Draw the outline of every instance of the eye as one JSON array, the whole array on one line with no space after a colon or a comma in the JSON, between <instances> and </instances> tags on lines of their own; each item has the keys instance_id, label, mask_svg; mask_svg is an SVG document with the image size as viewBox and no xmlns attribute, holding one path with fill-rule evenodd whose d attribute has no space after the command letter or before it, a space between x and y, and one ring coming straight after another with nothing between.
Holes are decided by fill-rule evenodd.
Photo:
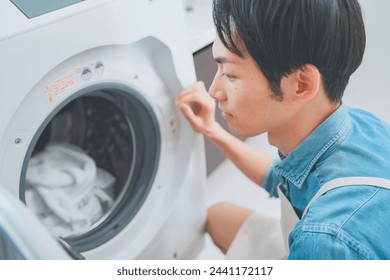
<instances>
[{"instance_id":1,"label":"eye","mask_svg":"<svg viewBox=\"0 0 390 280\"><path fill-rule=\"evenodd\" d=\"M222 77L223 77L229 81L230 82L234 82L236 79L236 77L225 73L222 73Z\"/></svg>"}]
</instances>

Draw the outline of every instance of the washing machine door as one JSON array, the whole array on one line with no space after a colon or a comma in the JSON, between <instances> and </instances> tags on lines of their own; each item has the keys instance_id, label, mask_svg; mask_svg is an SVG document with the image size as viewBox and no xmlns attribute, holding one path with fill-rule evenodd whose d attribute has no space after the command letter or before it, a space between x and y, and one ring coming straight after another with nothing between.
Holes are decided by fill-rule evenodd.
<instances>
[{"instance_id":1,"label":"washing machine door","mask_svg":"<svg viewBox=\"0 0 390 280\"><path fill-rule=\"evenodd\" d=\"M0 216L0 260L35 259L72 259L71 255L68 254L66 250L48 231L42 224L26 207L23 203L5 189L0 187L0 203L1 207Z\"/></svg>"},{"instance_id":2,"label":"washing machine door","mask_svg":"<svg viewBox=\"0 0 390 280\"><path fill-rule=\"evenodd\" d=\"M54 236L61 237L74 251L82 253L103 245L114 237L131 222L145 201L153 184L159 162L160 150L160 133L157 119L150 104L134 89L124 85L103 83L84 88L62 103L46 119L35 134L27 151L22 170L25 177L21 178L20 191L20 198L35 214Z\"/></svg>"}]
</instances>

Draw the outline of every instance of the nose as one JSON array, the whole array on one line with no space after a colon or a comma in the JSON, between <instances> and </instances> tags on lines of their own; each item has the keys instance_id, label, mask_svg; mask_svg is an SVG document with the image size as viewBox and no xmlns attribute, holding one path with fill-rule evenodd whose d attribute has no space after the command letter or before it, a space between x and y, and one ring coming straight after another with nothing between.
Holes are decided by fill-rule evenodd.
<instances>
[{"instance_id":1,"label":"nose","mask_svg":"<svg viewBox=\"0 0 390 280\"><path fill-rule=\"evenodd\" d=\"M218 72L217 72L209 89L209 93L211 97L219 101L225 101L227 98L219 77Z\"/></svg>"}]
</instances>

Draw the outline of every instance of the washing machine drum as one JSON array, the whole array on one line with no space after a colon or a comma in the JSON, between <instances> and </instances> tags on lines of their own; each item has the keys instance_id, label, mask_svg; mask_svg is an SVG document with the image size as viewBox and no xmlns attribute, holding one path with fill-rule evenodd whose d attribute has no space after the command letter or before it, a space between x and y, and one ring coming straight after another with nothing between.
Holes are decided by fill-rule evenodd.
<instances>
[{"instance_id":1,"label":"washing machine drum","mask_svg":"<svg viewBox=\"0 0 390 280\"><path fill-rule=\"evenodd\" d=\"M54 235L61 237L75 250L79 252L87 251L103 244L112 238L129 224L143 204L151 188L158 165L160 149L160 136L157 119L150 105L143 96L134 90L125 86L101 85L81 91L59 106L46 120L36 134L27 154L24 166L25 179L21 186L20 195L30 209L35 213Z\"/></svg>"}]
</instances>

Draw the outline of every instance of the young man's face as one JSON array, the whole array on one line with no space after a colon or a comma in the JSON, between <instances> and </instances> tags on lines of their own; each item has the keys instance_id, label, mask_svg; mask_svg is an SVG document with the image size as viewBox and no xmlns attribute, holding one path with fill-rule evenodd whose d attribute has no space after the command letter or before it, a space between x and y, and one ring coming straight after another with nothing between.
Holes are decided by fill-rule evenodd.
<instances>
[{"instance_id":1,"label":"young man's face","mask_svg":"<svg viewBox=\"0 0 390 280\"><path fill-rule=\"evenodd\" d=\"M248 53L244 52L245 57L244 59L229 51L217 36L213 46L213 56L218 65L218 69L215 77L210 89L210 95L218 101L218 105L222 112L223 118L227 120L230 130L236 134L241 136L248 137L258 135L267 132L282 132L284 127L288 124L288 106L289 98L285 96L281 102L272 97L273 94L265 77L259 69L253 59Z\"/></svg>"}]
</instances>

